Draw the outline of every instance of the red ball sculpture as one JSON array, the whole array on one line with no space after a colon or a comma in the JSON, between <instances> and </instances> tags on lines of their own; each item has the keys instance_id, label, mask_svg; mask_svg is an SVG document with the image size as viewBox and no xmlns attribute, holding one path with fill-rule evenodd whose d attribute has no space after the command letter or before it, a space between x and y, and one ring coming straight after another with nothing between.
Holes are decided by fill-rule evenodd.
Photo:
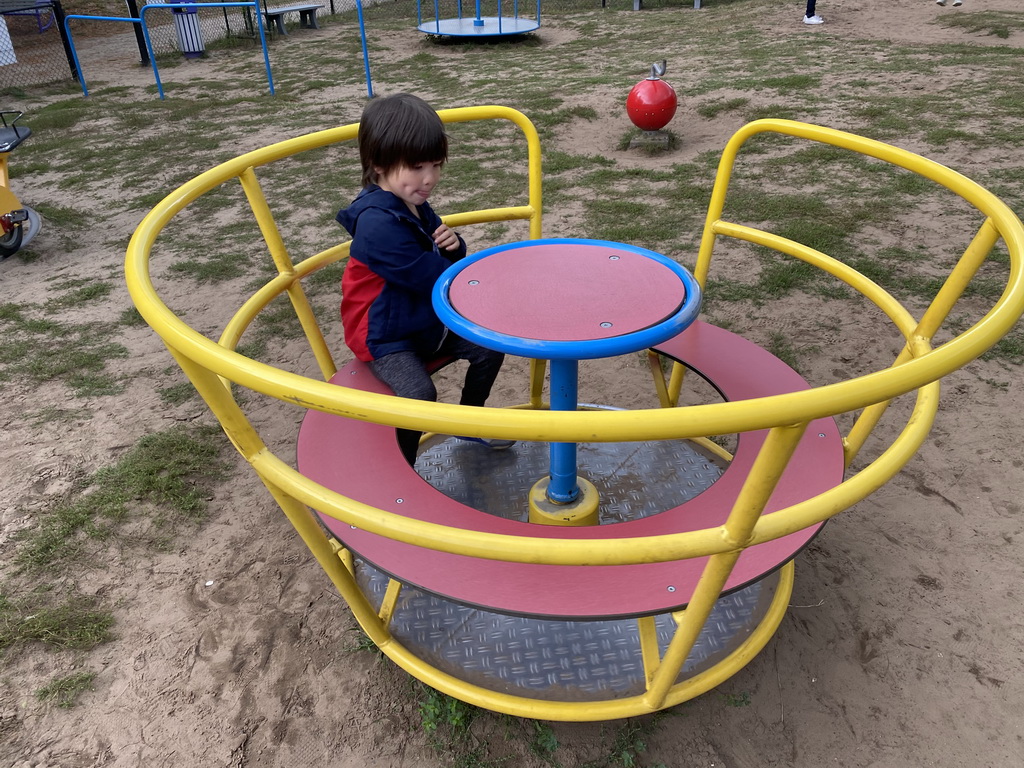
<instances>
[{"instance_id":1,"label":"red ball sculpture","mask_svg":"<svg viewBox=\"0 0 1024 768\"><path fill-rule=\"evenodd\" d=\"M651 75L634 86L627 97L626 104L627 114L634 125L645 131L657 131L664 127L674 116L678 102L676 93L672 86L659 78L666 71L666 61L652 65Z\"/></svg>"}]
</instances>

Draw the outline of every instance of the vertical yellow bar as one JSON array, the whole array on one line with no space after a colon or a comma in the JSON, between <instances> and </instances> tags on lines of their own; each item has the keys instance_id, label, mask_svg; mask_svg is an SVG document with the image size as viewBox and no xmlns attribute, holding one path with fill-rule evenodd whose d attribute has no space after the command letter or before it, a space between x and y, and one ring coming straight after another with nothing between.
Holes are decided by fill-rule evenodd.
<instances>
[{"instance_id":1,"label":"vertical yellow bar","mask_svg":"<svg viewBox=\"0 0 1024 768\"><path fill-rule=\"evenodd\" d=\"M538 410L543 409L544 405L543 400L543 390L546 371L547 361L540 359L530 359L530 405L532 409Z\"/></svg>"},{"instance_id":2,"label":"vertical yellow bar","mask_svg":"<svg viewBox=\"0 0 1024 768\"><path fill-rule=\"evenodd\" d=\"M293 265L270 209L257 178L254 169L250 166L240 174L239 179L276 267L280 274L291 274L294 270Z\"/></svg>"},{"instance_id":3,"label":"vertical yellow bar","mask_svg":"<svg viewBox=\"0 0 1024 768\"><path fill-rule=\"evenodd\" d=\"M644 698L645 705L653 711L661 708L670 689L677 678L719 596L724 585L741 552L736 551L715 555L710 557L689 604L681 614L676 631L655 673L649 683L647 692Z\"/></svg>"},{"instance_id":4,"label":"vertical yellow bar","mask_svg":"<svg viewBox=\"0 0 1024 768\"><path fill-rule=\"evenodd\" d=\"M518 126L526 138L528 154L528 196L531 213L529 221L530 239L538 239L542 237L542 213L543 209L542 188L542 161L540 141L536 128L528 118L517 111L501 109L494 115L508 119Z\"/></svg>"},{"instance_id":5,"label":"vertical yellow bar","mask_svg":"<svg viewBox=\"0 0 1024 768\"><path fill-rule=\"evenodd\" d=\"M337 371L337 367L327 345L314 313L302 288L300 282L296 281L288 288L288 294L314 356L325 380L329 381Z\"/></svg>"},{"instance_id":6,"label":"vertical yellow bar","mask_svg":"<svg viewBox=\"0 0 1024 768\"><path fill-rule=\"evenodd\" d=\"M915 346L923 341L930 342L998 240L1000 235L991 219L986 219L928 307L918 324L913 338L907 342L894 363L894 367L927 350L927 346L915 351ZM844 442L845 461L847 468L859 452L889 405L891 401L887 400L865 408L852 427Z\"/></svg>"},{"instance_id":7,"label":"vertical yellow bar","mask_svg":"<svg viewBox=\"0 0 1024 768\"><path fill-rule=\"evenodd\" d=\"M242 456L248 461L260 451L267 450L265 445L231 394L230 383L168 346L170 352L219 422L225 433Z\"/></svg>"},{"instance_id":8,"label":"vertical yellow bar","mask_svg":"<svg viewBox=\"0 0 1024 768\"><path fill-rule=\"evenodd\" d=\"M354 616L367 636L378 646L383 646L392 640L390 634L357 584L353 574L333 552L327 536L308 508L260 475L260 479L268 489L315 558L334 584L339 593L349 606Z\"/></svg>"},{"instance_id":9,"label":"vertical yellow bar","mask_svg":"<svg viewBox=\"0 0 1024 768\"><path fill-rule=\"evenodd\" d=\"M380 608L378 612L378 617L385 628L389 625L403 585L395 579L390 579L387 589Z\"/></svg>"},{"instance_id":10,"label":"vertical yellow bar","mask_svg":"<svg viewBox=\"0 0 1024 768\"><path fill-rule=\"evenodd\" d=\"M341 545L336 539L330 538L329 540L332 549L345 567L353 576L355 572L354 560L351 551Z\"/></svg>"},{"instance_id":11,"label":"vertical yellow bar","mask_svg":"<svg viewBox=\"0 0 1024 768\"><path fill-rule=\"evenodd\" d=\"M533 125L526 118L520 126L526 136L528 145L529 191L529 203L532 210L530 221L530 239L538 239L542 237L542 179L541 152L539 138Z\"/></svg>"},{"instance_id":12,"label":"vertical yellow bar","mask_svg":"<svg viewBox=\"0 0 1024 768\"><path fill-rule=\"evenodd\" d=\"M686 371L686 367L682 364L674 361L671 371L668 387L668 395L670 402L674 405L678 405L680 395Z\"/></svg>"},{"instance_id":13,"label":"vertical yellow bar","mask_svg":"<svg viewBox=\"0 0 1024 768\"><path fill-rule=\"evenodd\" d=\"M782 473L785 469L806 427L805 423L771 429L721 531L724 539L735 550L714 555L709 558L689 604L683 612L677 629L644 697L645 704L653 710L661 708L669 691L691 651L729 576Z\"/></svg>"},{"instance_id":14,"label":"vertical yellow bar","mask_svg":"<svg viewBox=\"0 0 1024 768\"><path fill-rule=\"evenodd\" d=\"M653 350L648 350L647 355L648 362L652 375L655 390L662 408L674 407L675 403L670 399L662 366L662 356Z\"/></svg>"},{"instance_id":15,"label":"vertical yellow bar","mask_svg":"<svg viewBox=\"0 0 1024 768\"><path fill-rule=\"evenodd\" d=\"M783 472L786 468L807 426L807 422L794 425L775 427L771 429L757 456L723 527L725 542L740 548L747 546L752 531L765 507Z\"/></svg>"},{"instance_id":16,"label":"vertical yellow bar","mask_svg":"<svg viewBox=\"0 0 1024 768\"><path fill-rule=\"evenodd\" d=\"M283 275L294 275L294 267L253 168L249 166L239 177L242 186L278 272ZM323 376L327 381L333 376L337 369L317 321L299 281L295 280L289 284L287 291L293 307Z\"/></svg>"},{"instance_id":17,"label":"vertical yellow bar","mask_svg":"<svg viewBox=\"0 0 1024 768\"><path fill-rule=\"evenodd\" d=\"M694 272L694 276L703 291L705 287L710 268L710 263L716 238L715 225L721 218L730 179L738 151L747 138L747 134L741 130L728 141L719 162L712 191Z\"/></svg>"},{"instance_id":18,"label":"vertical yellow bar","mask_svg":"<svg viewBox=\"0 0 1024 768\"><path fill-rule=\"evenodd\" d=\"M958 262L945 281L919 322L916 334L925 338L931 340L983 263L1001 236L991 219L986 219Z\"/></svg>"},{"instance_id":19,"label":"vertical yellow bar","mask_svg":"<svg viewBox=\"0 0 1024 768\"><path fill-rule=\"evenodd\" d=\"M647 616L637 619L642 661L644 667L645 681L648 688L660 663L660 655L657 638L655 617Z\"/></svg>"}]
</instances>

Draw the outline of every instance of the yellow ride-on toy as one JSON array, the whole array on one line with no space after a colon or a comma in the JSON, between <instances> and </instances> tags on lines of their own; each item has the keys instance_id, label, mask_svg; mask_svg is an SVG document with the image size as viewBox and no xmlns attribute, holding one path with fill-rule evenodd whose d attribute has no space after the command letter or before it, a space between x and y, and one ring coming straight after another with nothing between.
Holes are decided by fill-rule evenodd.
<instances>
[{"instance_id":1,"label":"yellow ride-on toy","mask_svg":"<svg viewBox=\"0 0 1024 768\"><path fill-rule=\"evenodd\" d=\"M27 206L23 206L10 188L8 168L9 154L23 141L31 135L31 130L27 127L16 125L23 113L19 111L0 112L0 170L0 260L7 258L29 243L38 232L41 226L41 220L37 212Z\"/></svg>"}]
</instances>

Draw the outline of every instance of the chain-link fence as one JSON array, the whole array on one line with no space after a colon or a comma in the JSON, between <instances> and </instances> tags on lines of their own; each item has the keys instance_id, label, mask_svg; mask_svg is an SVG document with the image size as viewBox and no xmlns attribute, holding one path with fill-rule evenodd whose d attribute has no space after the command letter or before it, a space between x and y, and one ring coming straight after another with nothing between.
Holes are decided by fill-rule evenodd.
<instances>
[{"instance_id":1,"label":"chain-link fence","mask_svg":"<svg viewBox=\"0 0 1024 768\"><path fill-rule=\"evenodd\" d=\"M63 13L59 0L0 0L0 88L16 88L72 78L73 67L70 63L69 51L64 44L61 33Z\"/></svg>"},{"instance_id":2,"label":"chain-link fence","mask_svg":"<svg viewBox=\"0 0 1024 768\"><path fill-rule=\"evenodd\" d=\"M154 53L158 55L180 51L187 58L202 56L211 47L221 47L242 42L248 44L258 41L258 30L255 15L250 8L205 7L201 4L196 4L187 9L159 9L164 0L153 0L146 14L146 20ZM273 33L268 27L266 33L268 41ZM167 0L167 2L180 2L180 0Z\"/></svg>"},{"instance_id":3,"label":"chain-link fence","mask_svg":"<svg viewBox=\"0 0 1024 768\"><path fill-rule=\"evenodd\" d=\"M64 12L59 0L0 0L0 90L73 79L75 73L69 44L63 37ZM180 52L187 57L205 55L211 48L258 43L258 30L253 11L247 8L226 8L197 3L188 9L160 9L159 5L173 0L153 0L145 14L154 54L159 55ZM373 19L407 19L414 28L419 17L425 20L471 17L476 13L475 0L431 0L364 0L363 8L371 36ZM635 0L541 0L541 25L545 16L600 9L625 10L634 8ZM126 35L128 23L71 19L75 46L102 34ZM313 0L314 4L322 4L318 18L348 15L355 18L356 0ZM501 0L501 16L537 17L537 0ZM643 0L644 7L671 5L692 6L694 0ZM481 0L481 16L498 16L498 0ZM295 5L295 0L260 0L262 10ZM291 12L282 17L289 28L300 23L299 12ZM137 52L125 53L147 61L140 31ZM126 0L127 10L122 16L139 16L134 0ZM265 25L267 39L272 41L276 35L274 24Z\"/></svg>"}]
</instances>

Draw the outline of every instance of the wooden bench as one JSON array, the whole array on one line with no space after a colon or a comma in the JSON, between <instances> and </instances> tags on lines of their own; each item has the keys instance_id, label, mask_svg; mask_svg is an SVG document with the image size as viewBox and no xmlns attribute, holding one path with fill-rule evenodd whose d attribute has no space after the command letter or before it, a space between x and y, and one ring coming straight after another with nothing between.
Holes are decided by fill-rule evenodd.
<instances>
[{"instance_id":1,"label":"wooden bench","mask_svg":"<svg viewBox=\"0 0 1024 768\"><path fill-rule=\"evenodd\" d=\"M725 521L768 431L741 433L734 458L720 478L695 498L659 514L610 526L578 527L541 526L492 516L461 504L433 488L403 460L392 428L309 410L303 420L297 444L298 467L305 476L348 497L386 511L457 528L503 534L560 539L593 539L655 536L716 527ZM502 613L564 619L579 619L652 615L678 609L688 602L708 558L662 563L610 566L561 566L493 561L434 551L387 539L321 515L323 522L346 547L397 580L462 603ZM656 349L687 364L730 400L762 397L810 388L798 373L761 347L729 331L699 322ZM822 418L810 423L764 512L769 514L826 491L842 481L844 470L842 440L833 418ZM758 580L794 557L816 534L821 524L744 550L725 587L728 592ZM356 361L343 367L331 380L337 385L386 394L391 393L364 364Z\"/></svg>"},{"instance_id":2,"label":"wooden bench","mask_svg":"<svg viewBox=\"0 0 1024 768\"><path fill-rule=\"evenodd\" d=\"M315 15L318 10L323 8L323 4L298 4L269 8L264 6L263 14L266 18L268 26L272 23L280 35L288 35L282 18L289 13L298 13L300 17L300 26L304 28L320 29Z\"/></svg>"}]
</instances>

